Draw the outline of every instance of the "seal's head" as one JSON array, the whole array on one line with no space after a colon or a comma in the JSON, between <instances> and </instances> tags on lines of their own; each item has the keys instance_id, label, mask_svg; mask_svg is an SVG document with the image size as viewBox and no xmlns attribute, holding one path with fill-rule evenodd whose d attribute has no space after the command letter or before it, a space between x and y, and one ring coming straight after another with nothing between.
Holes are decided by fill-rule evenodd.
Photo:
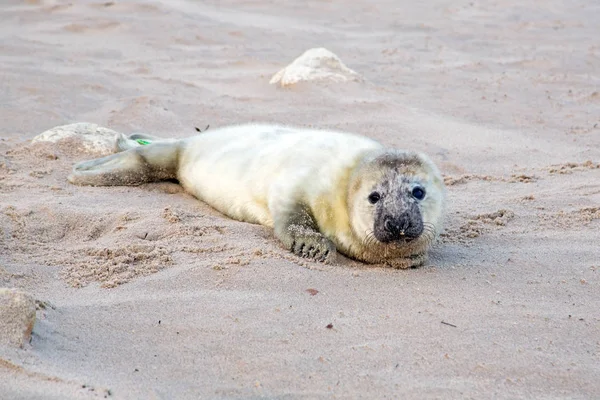
<instances>
[{"instance_id":1,"label":"seal's head","mask_svg":"<svg viewBox=\"0 0 600 400\"><path fill-rule=\"evenodd\" d=\"M348 202L353 232L363 244L358 258L373 262L380 262L399 257L409 257L424 253L441 229L445 191L443 181L437 168L428 157L420 153L388 150L365 158L352 175L350 181Z\"/></svg>"}]
</instances>

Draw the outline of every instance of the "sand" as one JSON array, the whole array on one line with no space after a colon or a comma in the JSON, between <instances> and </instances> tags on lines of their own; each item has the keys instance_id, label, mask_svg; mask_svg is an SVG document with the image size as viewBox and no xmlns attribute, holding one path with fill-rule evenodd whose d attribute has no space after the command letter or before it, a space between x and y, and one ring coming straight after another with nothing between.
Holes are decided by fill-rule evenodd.
<instances>
[{"instance_id":1,"label":"sand","mask_svg":"<svg viewBox=\"0 0 600 400\"><path fill-rule=\"evenodd\" d=\"M290 2L214 0L115 1L5 0L0 7L0 284L25 290L48 305L38 311L31 344L22 349L0 347L0 399L116 398L121 399L277 398L565 398L600 398L600 46L600 7L592 1L527 0L475 1L326 1ZM195 134L194 128L257 121L346 130L367 135L388 145L427 152L443 170L449 191L447 227L425 268L394 270L347 261L331 266L303 261L283 251L269 229L230 220L168 182L131 187L100 188L71 186L65 179L73 163L94 156L70 144L30 143L34 136L52 127L84 120L125 133L142 132L177 137ZM363 79L344 83L301 83L284 89L268 83L274 74L312 46L328 48Z\"/></svg>"}]
</instances>

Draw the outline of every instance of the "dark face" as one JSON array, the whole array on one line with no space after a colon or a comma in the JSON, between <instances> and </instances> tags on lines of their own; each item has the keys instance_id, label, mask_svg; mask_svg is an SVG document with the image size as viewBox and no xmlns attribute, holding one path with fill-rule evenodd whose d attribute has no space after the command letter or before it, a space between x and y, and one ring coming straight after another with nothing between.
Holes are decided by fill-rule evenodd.
<instances>
[{"instance_id":1,"label":"dark face","mask_svg":"<svg viewBox=\"0 0 600 400\"><path fill-rule=\"evenodd\" d=\"M424 232L424 226L419 204L427 195L424 187L403 175L392 173L372 190L366 200L374 207L374 221L373 232L376 239L382 243L399 242L409 242L419 237Z\"/></svg>"}]
</instances>

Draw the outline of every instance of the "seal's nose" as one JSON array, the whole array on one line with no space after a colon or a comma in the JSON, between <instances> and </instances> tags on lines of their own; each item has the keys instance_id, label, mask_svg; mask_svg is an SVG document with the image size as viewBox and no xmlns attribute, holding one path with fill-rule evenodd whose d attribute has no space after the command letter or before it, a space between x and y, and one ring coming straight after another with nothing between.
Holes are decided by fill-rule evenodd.
<instances>
[{"instance_id":1,"label":"seal's nose","mask_svg":"<svg viewBox=\"0 0 600 400\"><path fill-rule=\"evenodd\" d=\"M408 213L404 213L397 217L387 216L384 221L384 229L389 233L390 233L396 240L405 235L406 231L411 227L411 222L410 217Z\"/></svg>"}]
</instances>

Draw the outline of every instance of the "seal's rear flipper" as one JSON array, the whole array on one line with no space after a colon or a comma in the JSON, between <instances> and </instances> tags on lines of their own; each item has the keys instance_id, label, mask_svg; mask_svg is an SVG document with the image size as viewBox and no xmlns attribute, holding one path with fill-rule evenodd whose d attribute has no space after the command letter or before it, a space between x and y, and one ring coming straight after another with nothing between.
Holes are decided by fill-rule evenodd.
<instances>
[{"instance_id":1,"label":"seal's rear flipper","mask_svg":"<svg viewBox=\"0 0 600 400\"><path fill-rule=\"evenodd\" d=\"M142 133L136 133L129 135L128 139L135 140L141 139L146 140L153 142L154 141L159 141L166 140L166 139L146 134Z\"/></svg>"},{"instance_id":2,"label":"seal's rear flipper","mask_svg":"<svg viewBox=\"0 0 600 400\"><path fill-rule=\"evenodd\" d=\"M166 139L153 136L146 134L140 133L136 133L128 136L121 134L117 135L116 146L116 151L119 152L124 151L144 145L159 142L173 142L173 139Z\"/></svg>"},{"instance_id":3,"label":"seal's rear flipper","mask_svg":"<svg viewBox=\"0 0 600 400\"><path fill-rule=\"evenodd\" d=\"M68 178L69 182L78 185L103 186L137 185L148 182L171 179L175 179L180 146L177 140L166 140L160 142L143 145L139 145L119 153L96 159L79 163L74 166L72 173Z\"/></svg>"}]
</instances>

